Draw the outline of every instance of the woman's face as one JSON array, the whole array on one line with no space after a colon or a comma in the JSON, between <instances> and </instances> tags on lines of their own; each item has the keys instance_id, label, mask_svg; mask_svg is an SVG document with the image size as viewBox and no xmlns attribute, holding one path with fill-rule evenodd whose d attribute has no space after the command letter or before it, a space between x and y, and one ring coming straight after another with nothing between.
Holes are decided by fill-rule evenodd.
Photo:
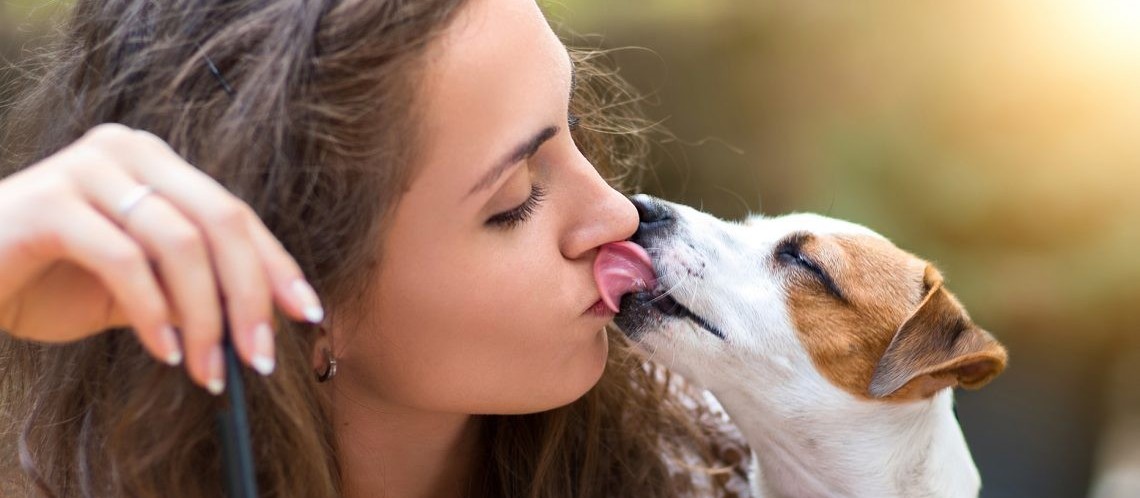
<instances>
[{"instance_id":1,"label":"woman's face","mask_svg":"<svg viewBox=\"0 0 1140 498\"><path fill-rule=\"evenodd\" d=\"M605 363L607 344L604 327L613 316L594 307L600 298L591 271L598 246L629 237L637 226L637 215L630 201L607 185L574 144L568 130L568 107L573 71L568 54L533 0L472 0L463 9L431 52L425 78L418 89L423 115L415 178L390 219L375 289L360 327L339 333L335 343L342 370L336 382L359 400L428 410L462 413L520 413L541 411L573 402L598 381Z\"/></svg>"}]
</instances>

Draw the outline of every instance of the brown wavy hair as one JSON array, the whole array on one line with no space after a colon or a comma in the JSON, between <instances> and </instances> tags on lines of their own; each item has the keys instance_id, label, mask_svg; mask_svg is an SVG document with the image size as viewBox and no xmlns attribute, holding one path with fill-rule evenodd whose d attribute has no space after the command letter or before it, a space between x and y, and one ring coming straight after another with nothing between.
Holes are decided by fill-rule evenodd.
<instances>
[{"instance_id":1,"label":"brown wavy hair","mask_svg":"<svg viewBox=\"0 0 1140 498\"><path fill-rule=\"evenodd\" d=\"M169 2L146 0L78 0L58 42L34 64L42 69L10 109L4 131L5 174L52 154L100 123L115 122L152 132L249 204L297 260L331 312L355 306L376 267L373 250L383 233L384 220L411 179L416 124L414 84L422 70L425 49L461 7L462 0L204 0ZM59 497L128 496L202 497L223 495L220 451L213 416L220 400L191 384L184 372L150 359L128 329L114 329L76 343L49 347L0 336L0 420L11 493ZM575 403L547 412L518 416L485 416L481 438L484 455L471 486L470 496L545 497L678 496L686 486L669 479L667 461L683 452L699 455L710 468L717 466L704 433L661 378L662 371L633 351L620 333L611 333L611 353L602 381ZM278 371L268 379L244 371L258 479L263 496L319 498L341 495L334 433L309 362L316 335L312 327L278 318ZM598 52L573 52L581 80L571 105L582 121L574 139L614 185L633 182L648 148L634 95L613 72L600 69Z\"/></svg>"}]
</instances>

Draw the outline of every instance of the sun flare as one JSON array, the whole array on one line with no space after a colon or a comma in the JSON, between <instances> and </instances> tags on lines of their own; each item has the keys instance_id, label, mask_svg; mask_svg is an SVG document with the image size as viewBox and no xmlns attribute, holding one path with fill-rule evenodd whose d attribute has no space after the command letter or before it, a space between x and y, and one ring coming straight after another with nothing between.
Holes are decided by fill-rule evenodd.
<instances>
[{"instance_id":1,"label":"sun flare","mask_svg":"<svg viewBox=\"0 0 1140 498\"><path fill-rule=\"evenodd\" d=\"M1140 55L1140 0L1068 0L1063 3L1065 7L1064 11L1074 26L1080 30L1085 42L1091 43L1094 49L1109 55L1136 57Z\"/></svg>"}]
</instances>

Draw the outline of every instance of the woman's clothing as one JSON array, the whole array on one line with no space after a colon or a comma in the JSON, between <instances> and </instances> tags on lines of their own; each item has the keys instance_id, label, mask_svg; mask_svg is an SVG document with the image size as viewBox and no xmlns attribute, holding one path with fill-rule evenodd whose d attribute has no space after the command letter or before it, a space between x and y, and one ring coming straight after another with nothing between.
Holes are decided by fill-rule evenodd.
<instances>
[{"instance_id":1,"label":"woman's clothing","mask_svg":"<svg viewBox=\"0 0 1140 498\"><path fill-rule=\"evenodd\" d=\"M699 426L707 436L716 467L710 468L696 450L681 454L681 461L667 457L672 479L678 482L678 489L687 488L682 484L689 482L696 491L693 497L736 498L751 498L752 494L749 482L749 471L752 461L751 450L739 429L733 424L721 405L709 391L692 387L686 389L679 387L678 382L671 382L670 389L692 413Z\"/></svg>"}]
</instances>

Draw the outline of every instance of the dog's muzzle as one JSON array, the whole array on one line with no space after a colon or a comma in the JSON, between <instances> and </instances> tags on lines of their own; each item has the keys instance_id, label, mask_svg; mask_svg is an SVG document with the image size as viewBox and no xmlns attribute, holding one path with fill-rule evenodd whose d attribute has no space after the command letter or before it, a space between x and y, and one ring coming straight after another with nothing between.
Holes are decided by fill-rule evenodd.
<instances>
[{"instance_id":1,"label":"dog's muzzle","mask_svg":"<svg viewBox=\"0 0 1140 498\"><path fill-rule=\"evenodd\" d=\"M727 337L707 320L696 314L669 295L663 293L661 288L627 294L621 300L620 310L614 321L617 326L629 337L635 339L667 318L687 319L723 341ZM677 221L676 213L667 205L647 195L641 194L630 197L636 209L639 215L639 227L631 239L634 243L651 251L660 246L660 242L676 233ZM659 275L663 274L661 266L654 260L655 270Z\"/></svg>"}]
</instances>

